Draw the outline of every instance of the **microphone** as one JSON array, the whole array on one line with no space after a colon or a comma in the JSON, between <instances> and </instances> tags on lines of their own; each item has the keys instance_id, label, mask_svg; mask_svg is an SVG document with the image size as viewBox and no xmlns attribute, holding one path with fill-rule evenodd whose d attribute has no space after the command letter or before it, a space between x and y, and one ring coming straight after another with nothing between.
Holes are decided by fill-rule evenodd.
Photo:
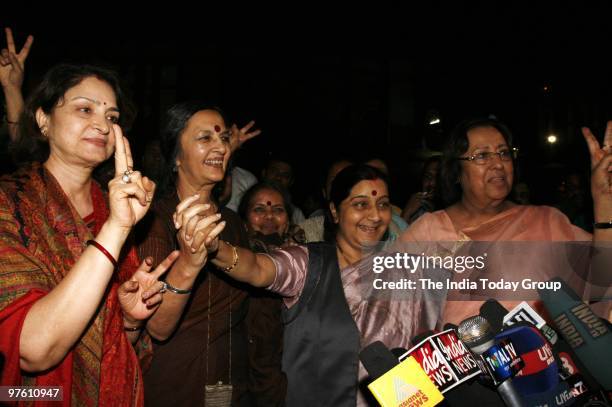
<instances>
[{"instance_id":1,"label":"microphone","mask_svg":"<svg viewBox=\"0 0 612 407\"><path fill-rule=\"evenodd\" d=\"M377 341L364 348L360 353L360 359L367 371L374 380L367 386L382 407L415 406L433 407L444 399L442 395L413 357L409 357L398 364L397 359L382 342Z\"/></svg>"},{"instance_id":2,"label":"microphone","mask_svg":"<svg viewBox=\"0 0 612 407\"><path fill-rule=\"evenodd\" d=\"M606 323L593 313L589 306L582 302L575 292L560 278L549 280L559 282L561 288L555 292L548 290L539 289L540 298L554 321L558 331L569 344L579 358L588 368L593 377L608 391L612 390L612 334Z\"/></svg>"},{"instance_id":3,"label":"microphone","mask_svg":"<svg viewBox=\"0 0 612 407\"><path fill-rule=\"evenodd\" d=\"M536 326L544 336L553 346L558 342L558 336L555 330L548 326L546 322L527 302L523 301L505 315L503 319L504 326L511 326L516 323L524 322L528 322Z\"/></svg>"},{"instance_id":4,"label":"microphone","mask_svg":"<svg viewBox=\"0 0 612 407\"><path fill-rule=\"evenodd\" d=\"M545 339L537 328L545 326L545 321L525 301L509 312L496 300L490 298L480 309L480 314L488 321L495 320L498 324L502 324L500 328L501 332L496 336L496 341L508 337L513 344L517 353L526 365L513 380L516 389L522 396L549 391L558 386L559 380L558 374L559 368L549 341Z\"/></svg>"},{"instance_id":5,"label":"microphone","mask_svg":"<svg viewBox=\"0 0 612 407\"><path fill-rule=\"evenodd\" d=\"M443 332L435 333L429 330L429 336L418 335L410 341L417 344L400 356L400 361L412 355L444 396L446 404L450 406L474 404L489 405L494 405L499 402L499 397L494 391L474 379L482 373L475 357L459 339L455 329L457 325L447 324Z\"/></svg>"},{"instance_id":6,"label":"microphone","mask_svg":"<svg viewBox=\"0 0 612 407\"><path fill-rule=\"evenodd\" d=\"M371 378L375 380L382 376L398 364L398 360L381 341L376 341L362 349L359 356L361 361Z\"/></svg>"},{"instance_id":7,"label":"microphone","mask_svg":"<svg viewBox=\"0 0 612 407\"><path fill-rule=\"evenodd\" d=\"M493 332L499 332L503 329L504 321L504 317L508 314L508 310L497 301L493 299L489 299L481 305L479 314L487 320L491 326Z\"/></svg>"},{"instance_id":8,"label":"microphone","mask_svg":"<svg viewBox=\"0 0 612 407\"><path fill-rule=\"evenodd\" d=\"M563 405L575 402L579 403L600 401L605 399L600 386L577 357L566 341L547 325L545 320L526 302L522 302L509 312L505 312L505 308L495 300L491 299L479 309L482 316L489 321L489 318L497 320L502 319L505 327L530 326L535 325L540 331L539 333L551 343L553 355L557 365L559 378L564 380L550 390L540 390L541 393L531 393L530 386L536 386L540 389L547 387L546 383L538 384L538 380L547 380L542 378L542 370L546 369L551 375L549 385L552 385L552 366L538 366L536 361L526 359L521 351L518 352L527 365L514 380L518 390L528 405L545 405L547 399L549 405ZM527 380L532 377L526 374L530 371L540 371L540 375L534 377L534 382L521 385L516 381ZM546 360L545 349L541 349L541 361ZM534 341L540 341L536 337Z\"/></svg>"},{"instance_id":9,"label":"microphone","mask_svg":"<svg viewBox=\"0 0 612 407\"><path fill-rule=\"evenodd\" d=\"M430 334L423 338L423 335L419 335L412 340L413 343L420 339L418 343L405 354L400 357L400 360L410 356L415 358L419 364L432 381L443 394L476 376L478 376L481 372L475 358L461 341L454 330L448 330L438 333Z\"/></svg>"},{"instance_id":10,"label":"microphone","mask_svg":"<svg viewBox=\"0 0 612 407\"><path fill-rule=\"evenodd\" d=\"M500 341L504 339L509 339L515 352L524 361L524 366L513 379L513 383L518 392L523 396L545 392L555 389L559 383L558 366L554 357L552 348L550 344L533 325L523 321L523 323L514 325L495 336L495 341Z\"/></svg>"},{"instance_id":11,"label":"microphone","mask_svg":"<svg viewBox=\"0 0 612 407\"><path fill-rule=\"evenodd\" d=\"M461 322L458 328L458 333L461 340L472 352L481 357L484 362L482 370L487 373L493 380L499 394L506 405L512 407L518 407L522 406L521 398L511 379L524 365L522 361L516 353L510 340L505 338L496 342L490 325L487 320L479 315L468 318Z\"/></svg>"}]
</instances>

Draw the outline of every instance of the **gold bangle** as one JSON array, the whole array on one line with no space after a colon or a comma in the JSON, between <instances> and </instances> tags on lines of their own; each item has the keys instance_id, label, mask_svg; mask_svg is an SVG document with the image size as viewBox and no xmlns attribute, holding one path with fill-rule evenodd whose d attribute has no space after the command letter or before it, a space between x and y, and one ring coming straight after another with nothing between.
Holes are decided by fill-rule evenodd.
<instances>
[{"instance_id":1,"label":"gold bangle","mask_svg":"<svg viewBox=\"0 0 612 407\"><path fill-rule=\"evenodd\" d=\"M228 245L232 248L233 254L233 264L227 267L223 268L223 271L227 273L231 272L237 265L239 257L238 255L237 248L233 245L226 241L223 242Z\"/></svg>"}]
</instances>

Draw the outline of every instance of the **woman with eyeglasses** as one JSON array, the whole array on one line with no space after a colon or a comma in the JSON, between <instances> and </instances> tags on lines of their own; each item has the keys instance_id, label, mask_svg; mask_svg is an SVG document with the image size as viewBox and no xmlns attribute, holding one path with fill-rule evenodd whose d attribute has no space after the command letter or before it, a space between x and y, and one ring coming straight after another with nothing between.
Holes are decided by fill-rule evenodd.
<instances>
[{"instance_id":1,"label":"woman with eyeglasses","mask_svg":"<svg viewBox=\"0 0 612 407\"><path fill-rule=\"evenodd\" d=\"M592 235L574 225L558 210L548 206L517 205L509 199L514 178L516 151L513 147L511 133L505 125L497 120L487 118L461 122L452 132L445 148L440 169L440 186L442 198L448 206L442 210L425 214L415 221L401 237L401 241L444 251L457 255L462 250L470 250L475 257L489 251L484 268L475 270L470 277L467 273L455 274L456 279L470 278L474 281L484 277L494 281L506 280L521 281L519 275L538 281L546 281L556 276L573 279L578 266L588 264L588 255L568 261L569 255L551 256L553 250L566 250L568 246L539 242L586 242L612 239L612 228L603 228L612 218L612 193L610 187L611 174L608 169L612 160L612 122L608 123L605 140L602 148L587 127L582 129L590 151L592 168L592 192L595 205L596 233ZM483 300L473 301L474 297L461 297L465 301L451 301L460 297L449 295L442 322L458 323L467 317L478 314ZM509 310L522 300L531 300L532 304L538 306L536 290L529 294L517 291L514 296L507 290L503 289L494 294L489 292L485 297L497 297ZM584 281L569 281L577 291L585 289ZM529 245L515 243L529 240ZM472 290L471 294L483 294Z\"/></svg>"}]
</instances>

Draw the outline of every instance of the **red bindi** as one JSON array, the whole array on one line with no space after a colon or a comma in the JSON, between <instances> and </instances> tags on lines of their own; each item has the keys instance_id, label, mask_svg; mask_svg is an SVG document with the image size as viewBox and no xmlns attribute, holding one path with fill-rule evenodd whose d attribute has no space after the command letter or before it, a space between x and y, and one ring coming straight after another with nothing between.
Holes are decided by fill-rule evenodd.
<instances>
[{"instance_id":1,"label":"red bindi","mask_svg":"<svg viewBox=\"0 0 612 407\"><path fill-rule=\"evenodd\" d=\"M375 190L372 191L372 196L376 196L377 195L377 191Z\"/></svg>"},{"instance_id":2,"label":"red bindi","mask_svg":"<svg viewBox=\"0 0 612 407\"><path fill-rule=\"evenodd\" d=\"M273 204L269 201L267 201L267 206L271 206Z\"/></svg>"},{"instance_id":3,"label":"red bindi","mask_svg":"<svg viewBox=\"0 0 612 407\"><path fill-rule=\"evenodd\" d=\"M220 132L221 130L220 126L219 125L215 125L214 128L215 132Z\"/></svg>"}]
</instances>

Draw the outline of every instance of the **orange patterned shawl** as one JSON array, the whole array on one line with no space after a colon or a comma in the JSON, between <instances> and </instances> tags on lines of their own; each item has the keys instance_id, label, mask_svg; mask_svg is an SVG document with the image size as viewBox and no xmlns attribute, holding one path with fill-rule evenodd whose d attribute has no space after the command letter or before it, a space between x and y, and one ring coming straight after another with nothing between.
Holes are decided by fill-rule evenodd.
<instances>
[{"instance_id":1,"label":"orange patterned shawl","mask_svg":"<svg viewBox=\"0 0 612 407\"><path fill-rule=\"evenodd\" d=\"M88 406L143 406L143 389L141 373L136 355L123 330L123 320L117 296L117 285L131 277L138 265L138 258L133 248L122 253L119 271L113 278L101 305L80 339L60 364L52 369L38 374L27 374L19 370L19 339L23 322L28 311L35 301L48 293L64 278L86 247L85 242L93 237L109 215L106 200L98 184L92 183L91 193L94 207L93 215L95 223L93 234L75 211L55 178L38 163L0 179L0 333L0 350L6 362L0 376L0 385L61 385L64 389L63 405Z\"/></svg>"}]
</instances>

